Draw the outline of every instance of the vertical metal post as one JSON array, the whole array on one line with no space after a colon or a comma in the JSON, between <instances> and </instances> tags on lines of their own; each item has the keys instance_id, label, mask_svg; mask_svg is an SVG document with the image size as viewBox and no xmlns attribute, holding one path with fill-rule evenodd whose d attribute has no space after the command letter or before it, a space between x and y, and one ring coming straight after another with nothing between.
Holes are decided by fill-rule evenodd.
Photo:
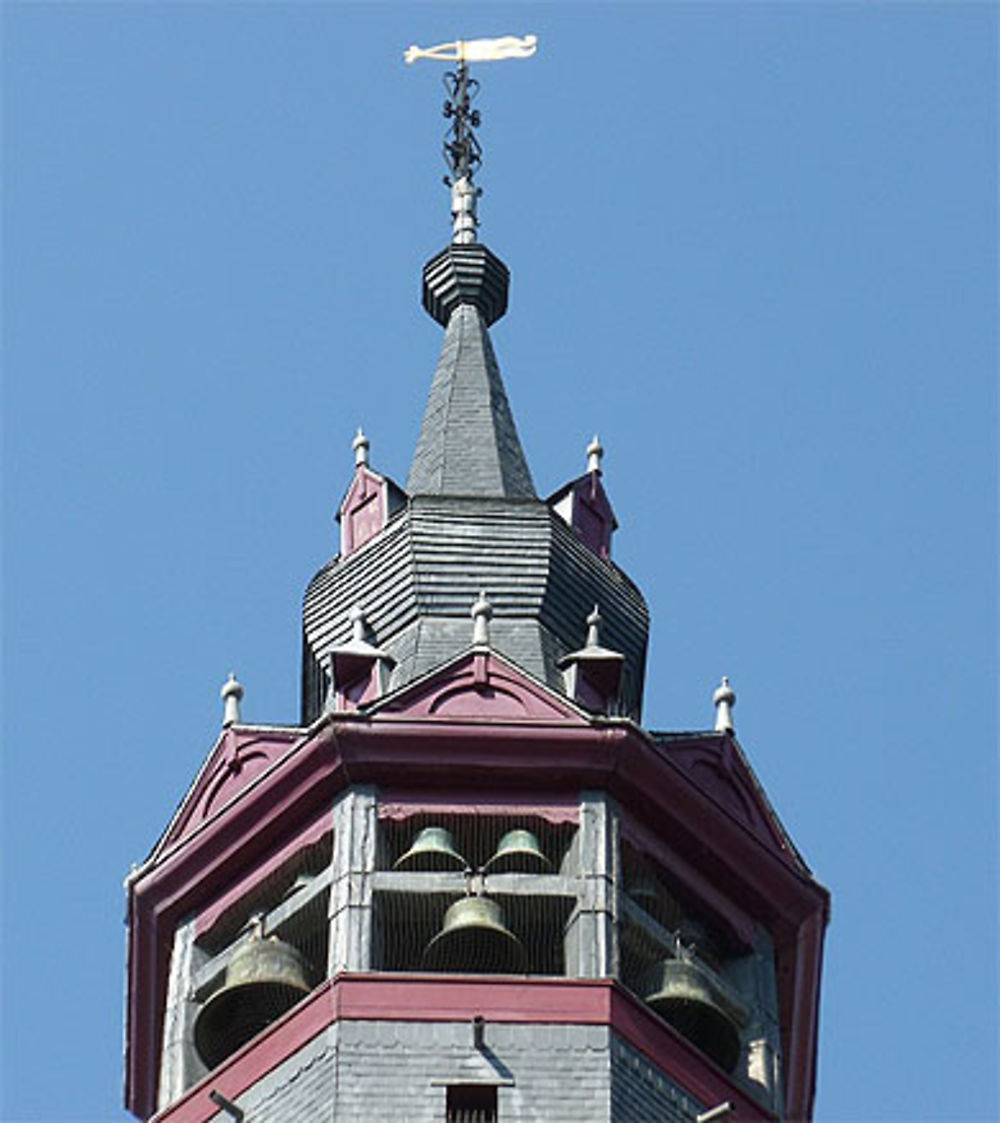
<instances>
[{"instance_id":1,"label":"vertical metal post","mask_svg":"<svg viewBox=\"0 0 1000 1123\"><path fill-rule=\"evenodd\" d=\"M619 948L617 926L617 891L621 869L619 832L620 814L616 804L603 792L591 791L581 793L580 820L576 849L576 862L581 891L566 931L564 944L567 975L583 978L613 978L619 975Z\"/></svg>"},{"instance_id":2,"label":"vertical metal post","mask_svg":"<svg viewBox=\"0 0 1000 1123\"><path fill-rule=\"evenodd\" d=\"M347 790L336 802L333 815L334 837L329 913L330 936L327 973L331 976L344 971L366 971L372 966L372 873L375 867L377 819L375 790L371 787L358 787Z\"/></svg>"}]
</instances>

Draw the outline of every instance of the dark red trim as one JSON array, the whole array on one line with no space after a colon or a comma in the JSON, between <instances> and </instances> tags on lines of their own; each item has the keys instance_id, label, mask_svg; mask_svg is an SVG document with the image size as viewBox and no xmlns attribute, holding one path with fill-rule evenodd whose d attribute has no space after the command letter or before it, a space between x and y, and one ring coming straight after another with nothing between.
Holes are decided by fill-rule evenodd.
<instances>
[{"instance_id":1,"label":"dark red trim","mask_svg":"<svg viewBox=\"0 0 1000 1123\"><path fill-rule=\"evenodd\" d=\"M320 987L296 1008L187 1092L182 1099L156 1116L155 1123L206 1123L219 1109L208 1096L215 1089L232 1101L336 1021L466 1022L481 1015L487 1023L585 1025L606 1025L647 1057L650 1062L708 1107L729 1099L736 1109L735 1119L773 1121L777 1117L748 1096L744 1090L618 984L605 980L527 980L507 978L471 979L467 977L344 975Z\"/></svg>"},{"instance_id":2,"label":"dark red trim","mask_svg":"<svg viewBox=\"0 0 1000 1123\"><path fill-rule=\"evenodd\" d=\"M196 936L204 936L230 907L246 895L251 888L291 859L296 853L313 844L332 832L332 815L329 808L323 808L290 839L252 865L240 875L236 876L221 894L217 896L198 913L195 926Z\"/></svg>"},{"instance_id":3,"label":"dark red trim","mask_svg":"<svg viewBox=\"0 0 1000 1123\"><path fill-rule=\"evenodd\" d=\"M810 1118L815 1094L816 1075L815 1058L818 1047L818 1025L820 982L824 931L827 917L825 913L816 912L798 930L794 964L793 1009L790 1022L798 1031L786 1046L786 1112L789 1119L795 1121Z\"/></svg>"},{"instance_id":4,"label":"dark red trim","mask_svg":"<svg viewBox=\"0 0 1000 1123\"><path fill-rule=\"evenodd\" d=\"M782 957L779 990L785 1029L786 1076L801 1105L810 1099L814 1083L815 1013L807 1011L810 994L814 1001L827 892L709 798L670 758L669 751L632 727L435 719L380 716L332 721L298 744L219 813L167 852L130 886L129 991L126 1102L132 1112L147 1118L155 1108L158 1041L172 932L181 917L194 913L323 809L349 784L364 783L439 792L521 790L535 803L548 793L600 789L615 795L629 816L652 825L697 877L696 890L710 887L769 928ZM808 920L816 935L800 940L799 931ZM804 1109L791 1117L808 1118Z\"/></svg>"}]
</instances>

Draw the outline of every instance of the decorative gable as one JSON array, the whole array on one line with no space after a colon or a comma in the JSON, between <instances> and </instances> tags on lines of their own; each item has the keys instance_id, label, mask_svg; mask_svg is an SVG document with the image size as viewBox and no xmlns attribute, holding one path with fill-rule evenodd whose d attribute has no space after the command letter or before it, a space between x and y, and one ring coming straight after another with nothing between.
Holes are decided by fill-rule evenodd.
<instances>
[{"instance_id":1,"label":"decorative gable","mask_svg":"<svg viewBox=\"0 0 1000 1123\"><path fill-rule=\"evenodd\" d=\"M540 721L567 721L584 724L583 716L548 688L526 676L493 651L479 650L464 655L426 679L406 689L376 709L379 713L404 714L408 716L462 720L477 719Z\"/></svg>"},{"instance_id":2,"label":"decorative gable","mask_svg":"<svg viewBox=\"0 0 1000 1123\"><path fill-rule=\"evenodd\" d=\"M798 866L803 867L801 858L791 843L734 738L726 733L678 738L657 739L668 749L670 758L682 769L697 786L770 848Z\"/></svg>"},{"instance_id":3,"label":"decorative gable","mask_svg":"<svg viewBox=\"0 0 1000 1123\"><path fill-rule=\"evenodd\" d=\"M583 476L566 485L549 498L548 504L567 524L579 540L601 558L609 559L611 555L611 538L618 524L601 480L601 473L599 469L589 471Z\"/></svg>"},{"instance_id":4,"label":"decorative gable","mask_svg":"<svg viewBox=\"0 0 1000 1123\"><path fill-rule=\"evenodd\" d=\"M283 729L230 726L221 734L194 784L185 797L173 821L156 849L154 855L189 834L226 804L284 755L293 744L300 739L304 731L296 728Z\"/></svg>"},{"instance_id":5,"label":"decorative gable","mask_svg":"<svg viewBox=\"0 0 1000 1123\"><path fill-rule=\"evenodd\" d=\"M401 507L404 501L404 494L390 479L375 472L365 464L357 464L352 481L337 513L341 531L341 555L346 556L358 549L371 539L385 526L392 514Z\"/></svg>"}]
</instances>

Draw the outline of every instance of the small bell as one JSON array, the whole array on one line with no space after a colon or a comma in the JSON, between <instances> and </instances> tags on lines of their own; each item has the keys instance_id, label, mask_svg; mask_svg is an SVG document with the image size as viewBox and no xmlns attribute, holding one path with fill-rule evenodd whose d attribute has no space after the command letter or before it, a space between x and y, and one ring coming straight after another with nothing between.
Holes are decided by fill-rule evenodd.
<instances>
[{"instance_id":1,"label":"small bell","mask_svg":"<svg viewBox=\"0 0 1000 1123\"><path fill-rule=\"evenodd\" d=\"M447 910L441 930L427 945L423 957L425 970L446 972L506 974L522 973L526 967L524 949L519 939L505 926L500 905L492 899L480 896L467 896L453 903Z\"/></svg>"},{"instance_id":2,"label":"small bell","mask_svg":"<svg viewBox=\"0 0 1000 1123\"><path fill-rule=\"evenodd\" d=\"M452 832L442 827L428 826L419 831L410 847L395 863L393 868L417 871L436 871L463 870L467 868L468 862L456 851Z\"/></svg>"},{"instance_id":3,"label":"small bell","mask_svg":"<svg viewBox=\"0 0 1000 1123\"><path fill-rule=\"evenodd\" d=\"M501 837L496 851L486 864L484 872L494 873L511 872L538 873L551 871L551 863L542 851L535 835L529 830L521 828L508 831Z\"/></svg>"},{"instance_id":4,"label":"small bell","mask_svg":"<svg viewBox=\"0 0 1000 1123\"><path fill-rule=\"evenodd\" d=\"M262 919L258 919L249 940L233 952L227 965L224 986L209 997L197 1016L194 1027L194 1042L198 1053L208 1068L212 1069L281 1016L309 992L306 965L300 953L292 946L274 936L264 937Z\"/></svg>"},{"instance_id":5,"label":"small bell","mask_svg":"<svg viewBox=\"0 0 1000 1123\"><path fill-rule=\"evenodd\" d=\"M720 993L704 970L695 963L682 959L666 959L655 965L650 971L645 1001L682 1035L727 1071L733 1071L740 1054L740 1034L736 1022L724 1008Z\"/></svg>"}]
</instances>

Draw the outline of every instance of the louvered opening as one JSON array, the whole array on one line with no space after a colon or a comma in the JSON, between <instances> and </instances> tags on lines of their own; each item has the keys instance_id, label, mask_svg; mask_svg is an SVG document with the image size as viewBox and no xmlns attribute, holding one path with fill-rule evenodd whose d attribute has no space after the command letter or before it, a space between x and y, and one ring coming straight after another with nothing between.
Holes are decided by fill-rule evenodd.
<instances>
[{"instance_id":1,"label":"louvered opening","mask_svg":"<svg viewBox=\"0 0 1000 1123\"><path fill-rule=\"evenodd\" d=\"M496 1123L498 1117L497 1088L493 1086L475 1085L459 1085L448 1087L446 1095L446 1123Z\"/></svg>"}]
</instances>

